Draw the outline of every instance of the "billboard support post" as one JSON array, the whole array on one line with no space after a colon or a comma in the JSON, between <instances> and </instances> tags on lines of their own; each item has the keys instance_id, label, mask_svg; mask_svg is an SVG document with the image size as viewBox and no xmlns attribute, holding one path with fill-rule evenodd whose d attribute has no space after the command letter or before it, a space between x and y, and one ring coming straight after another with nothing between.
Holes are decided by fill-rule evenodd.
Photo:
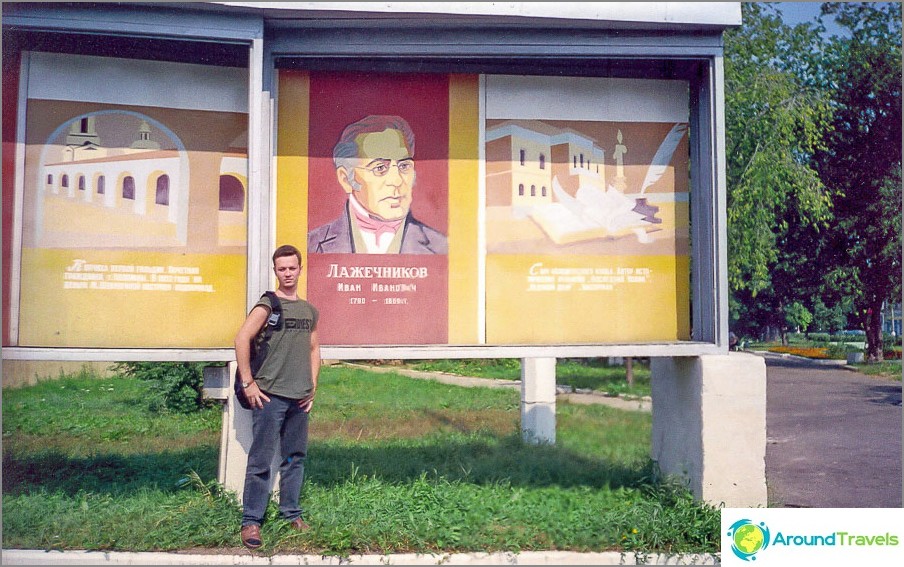
<instances>
[{"instance_id":1,"label":"billboard support post","mask_svg":"<svg viewBox=\"0 0 904 567\"><path fill-rule=\"evenodd\" d=\"M242 502L248 453L252 439L252 411L244 409L237 403L232 386L237 370L237 363L233 361L224 366L208 366L203 369L205 398L223 402L218 477L218 481L228 491L233 491L238 501ZM279 478L278 468L280 457L277 453L271 466L271 490L278 486ZM278 495L274 492L273 497L278 499Z\"/></svg>"},{"instance_id":2,"label":"billboard support post","mask_svg":"<svg viewBox=\"0 0 904 567\"><path fill-rule=\"evenodd\" d=\"M556 436L556 357L543 357L541 358L522 358L521 363L521 427L523 440L528 443L541 444L555 444Z\"/></svg>"},{"instance_id":3,"label":"billboard support post","mask_svg":"<svg viewBox=\"0 0 904 567\"><path fill-rule=\"evenodd\" d=\"M768 504L765 477L766 415L766 366L762 357L746 353L731 352L727 355L651 358L651 382L653 413L651 456L664 476L681 478L697 499L728 507L764 507Z\"/></svg>"}]
</instances>

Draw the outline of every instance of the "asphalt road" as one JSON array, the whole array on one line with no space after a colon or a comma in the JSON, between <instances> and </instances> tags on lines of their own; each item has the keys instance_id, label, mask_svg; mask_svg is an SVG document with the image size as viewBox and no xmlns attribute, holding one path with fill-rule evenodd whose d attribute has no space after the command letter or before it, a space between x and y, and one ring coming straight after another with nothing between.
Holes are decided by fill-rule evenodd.
<instances>
[{"instance_id":1,"label":"asphalt road","mask_svg":"<svg viewBox=\"0 0 904 567\"><path fill-rule=\"evenodd\" d=\"M766 474L770 507L806 508L902 508L902 389L900 381L873 377L837 366L822 366L796 359L767 355L767 427Z\"/></svg>"}]
</instances>

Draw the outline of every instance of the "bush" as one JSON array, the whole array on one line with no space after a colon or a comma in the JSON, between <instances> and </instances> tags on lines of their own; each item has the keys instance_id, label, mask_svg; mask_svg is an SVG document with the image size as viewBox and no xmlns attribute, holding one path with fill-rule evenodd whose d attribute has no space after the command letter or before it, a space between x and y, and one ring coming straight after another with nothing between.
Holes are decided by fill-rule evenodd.
<instances>
[{"instance_id":1,"label":"bush","mask_svg":"<svg viewBox=\"0 0 904 567\"><path fill-rule=\"evenodd\" d=\"M210 406L213 402L203 399L203 368L211 363L173 362L125 362L114 365L113 369L125 376L155 382L152 396L148 400L149 409L156 411L166 409L180 413L190 413Z\"/></svg>"},{"instance_id":2,"label":"bush","mask_svg":"<svg viewBox=\"0 0 904 567\"><path fill-rule=\"evenodd\" d=\"M897 347L901 347L902 343L902 338L899 336L892 335L888 333L883 333L883 337L882 340L883 344L883 348L887 350L891 350Z\"/></svg>"},{"instance_id":3,"label":"bush","mask_svg":"<svg viewBox=\"0 0 904 567\"><path fill-rule=\"evenodd\" d=\"M831 336L829 333L821 332L808 333L808 337L811 341L818 342L831 342Z\"/></svg>"},{"instance_id":4,"label":"bush","mask_svg":"<svg viewBox=\"0 0 904 567\"><path fill-rule=\"evenodd\" d=\"M862 352L863 349L852 346L845 343L834 343L829 345L827 350L829 358L836 359L846 359L848 354L854 352Z\"/></svg>"}]
</instances>

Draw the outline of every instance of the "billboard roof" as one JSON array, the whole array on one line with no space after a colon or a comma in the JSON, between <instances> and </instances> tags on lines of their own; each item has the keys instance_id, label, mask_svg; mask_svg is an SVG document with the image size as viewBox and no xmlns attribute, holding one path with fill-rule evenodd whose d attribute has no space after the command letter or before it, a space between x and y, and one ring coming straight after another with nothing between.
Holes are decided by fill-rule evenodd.
<instances>
[{"instance_id":1,"label":"billboard roof","mask_svg":"<svg viewBox=\"0 0 904 567\"><path fill-rule=\"evenodd\" d=\"M273 13L277 11L301 13L308 12L311 17L321 17L325 12L332 13L349 12L377 14L386 13L398 14L403 13L429 14L441 16L490 16L520 19L533 18L605 23L613 23L733 26L741 24L741 2L588 2L572 3L550 2L214 2L224 6L263 10Z\"/></svg>"}]
</instances>

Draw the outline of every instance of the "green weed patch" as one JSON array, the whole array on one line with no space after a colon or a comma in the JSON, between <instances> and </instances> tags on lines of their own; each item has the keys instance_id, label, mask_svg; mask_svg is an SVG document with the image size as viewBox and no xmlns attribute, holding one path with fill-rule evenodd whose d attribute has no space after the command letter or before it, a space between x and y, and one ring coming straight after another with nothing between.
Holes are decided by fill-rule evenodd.
<instances>
[{"instance_id":1,"label":"green weed patch","mask_svg":"<svg viewBox=\"0 0 904 567\"><path fill-rule=\"evenodd\" d=\"M719 510L695 502L685 489L660 480L649 461L650 414L558 403L556 446L533 446L521 442L518 391L508 389L466 388L343 367L324 367L311 423L311 440L302 500L312 531L300 534L287 529L273 504L268 510L260 553L308 553L321 554L557 550L594 551L616 550L685 553L713 553L719 550ZM217 407L190 413L168 411L149 401L151 382L123 377L107 379L72 376L3 392L3 545L7 548L155 551L198 550L234 552L241 546L238 534L241 510L234 496L216 482L221 414Z\"/></svg>"}]
</instances>

